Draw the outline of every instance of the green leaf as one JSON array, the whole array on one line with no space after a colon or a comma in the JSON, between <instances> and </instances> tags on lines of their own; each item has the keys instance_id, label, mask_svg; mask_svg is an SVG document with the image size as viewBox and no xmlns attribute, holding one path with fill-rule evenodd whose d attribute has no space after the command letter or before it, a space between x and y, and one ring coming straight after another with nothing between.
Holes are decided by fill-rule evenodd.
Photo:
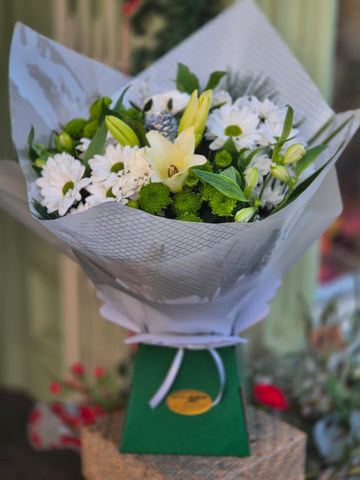
<instances>
[{"instance_id":1,"label":"green leaf","mask_svg":"<svg viewBox=\"0 0 360 480\"><path fill-rule=\"evenodd\" d=\"M341 150L344 146L346 142L344 139L343 141L339 146L336 151L326 163L294 189L288 197L269 214L270 215L274 214L274 213L283 208L296 199L299 195L305 191L318 176L322 171L336 156Z\"/></svg>"},{"instance_id":2,"label":"green leaf","mask_svg":"<svg viewBox=\"0 0 360 480\"><path fill-rule=\"evenodd\" d=\"M204 90L212 89L212 90L216 88L219 84L221 80L227 73L226 71L216 71L212 72L209 78L206 86Z\"/></svg>"},{"instance_id":3,"label":"green leaf","mask_svg":"<svg viewBox=\"0 0 360 480\"><path fill-rule=\"evenodd\" d=\"M176 80L177 89L181 92L185 92L191 95L194 90L200 90L199 80L195 74L191 73L188 67L181 63L178 63L177 75Z\"/></svg>"},{"instance_id":4,"label":"green leaf","mask_svg":"<svg viewBox=\"0 0 360 480\"><path fill-rule=\"evenodd\" d=\"M121 109L123 105L123 100L125 95L130 88L132 86L130 85L124 89L116 103L114 108L113 109L114 112L119 113L121 112Z\"/></svg>"},{"instance_id":5,"label":"green leaf","mask_svg":"<svg viewBox=\"0 0 360 480\"><path fill-rule=\"evenodd\" d=\"M205 181L211 185L223 194L231 198L244 202L248 202L248 200L245 196L241 189L235 181L228 177L223 175L213 173L197 169L192 169L192 171L198 175L201 179Z\"/></svg>"},{"instance_id":6,"label":"green leaf","mask_svg":"<svg viewBox=\"0 0 360 480\"><path fill-rule=\"evenodd\" d=\"M234 143L232 137L229 137L228 139L223 146L222 149L227 151L232 154L234 153L238 153L238 152Z\"/></svg>"},{"instance_id":7,"label":"green leaf","mask_svg":"<svg viewBox=\"0 0 360 480\"><path fill-rule=\"evenodd\" d=\"M283 127L280 139L279 138L279 142L275 147L273 153L272 159L275 163L276 162L281 150L281 148L283 144L288 138L292 129L294 112L291 106L288 106L288 108Z\"/></svg>"},{"instance_id":8,"label":"green leaf","mask_svg":"<svg viewBox=\"0 0 360 480\"><path fill-rule=\"evenodd\" d=\"M280 143L286 140L289 136L292 128L294 112L291 106L288 106L287 114L286 115L282 132L280 139Z\"/></svg>"},{"instance_id":9,"label":"green leaf","mask_svg":"<svg viewBox=\"0 0 360 480\"><path fill-rule=\"evenodd\" d=\"M150 98L145 104L143 108L143 112L151 111L149 110L151 109L153 102L153 100Z\"/></svg>"},{"instance_id":10,"label":"green leaf","mask_svg":"<svg viewBox=\"0 0 360 480\"><path fill-rule=\"evenodd\" d=\"M27 140L29 148L31 148L33 143L35 134L34 128L32 125L28 136L28 139Z\"/></svg>"},{"instance_id":11,"label":"green leaf","mask_svg":"<svg viewBox=\"0 0 360 480\"><path fill-rule=\"evenodd\" d=\"M282 205L284 206L290 203L296 199L299 195L305 191L318 176L322 171L329 163L332 159L331 159L327 162L320 168L296 187L287 200L286 204Z\"/></svg>"},{"instance_id":12,"label":"green leaf","mask_svg":"<svg viewBox=\"0 0 360 480\"><path fill-rule=\"evenodd\" d=\"M241 178L240 174L236 168L232 166L230 166L222 171L220 174L232 180L240 186L241 186Z\"/></svg>"},{"instance_id":13,"label":"green leaf","mask_svg":"<svg viewBox=\"0 0 360 480\"><path fill-rule=\"evenodd\" d=\"M244 162L246 166L248 166L255 155L261 151L266 149L270 146L267 145L267 146L260 147L251 151L250 154L245 157L247 158L244 158Z\"/></svg>"},{"instance_id":14,"label":"green leaf","mask_svg":"<svg viewBox=\"0 0 360 480\"><path fill-rule=\"evenodd\" d=\"M104 150L106 141L107 132L107 128L104 121L103 121L99 128L92 139L87 149L82 161L84 165L88 166L88 161L92 158L97 154L102 154Z\"/></svg>"},{"instance_id":15,"label":"green leaf","mask_svg":"<svg viewBox=\"0 0 360 480\"><path fill-rule=\"evenodd\" d=\"M297 162L294 168L294 173L295 171L296 176L298 176L329 146L326 145L319 145L307 151L305 155Z\"/></svg>"}]
</instances>

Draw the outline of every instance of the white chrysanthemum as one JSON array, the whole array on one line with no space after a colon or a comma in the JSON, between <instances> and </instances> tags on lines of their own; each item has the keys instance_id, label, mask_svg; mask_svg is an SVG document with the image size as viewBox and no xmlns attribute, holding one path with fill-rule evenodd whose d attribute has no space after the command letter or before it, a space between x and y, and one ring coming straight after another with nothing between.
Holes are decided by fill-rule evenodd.
<instances>
[{"instance_id":1,"label":"white chrysanthemum","mask_svg":"<svg viewBox=\"0 0 360 480\"><path fill-rule=\"evenodd\" d=\"M239 151L243 148L251 148L259 141L260 137L257 127L259 122L257 115L246 106L240 109L235 105L229 105L227 104L215 110L209 116L206 125L207 127L205 135L208 140L213 140L209 147L210 149L215 150L221 149L228 139L232 137L235 147Z\"/></svg>"},{"instance_id":2,"label":"white chrysanthemum","mask_svg":"<svg viewBox=\"0 0 360 480\"><path fill-rule=\"evenodd\" d=\"M241 109L245 107L247 107L251 108L250 97L246 95L241 97L240 97L235 100L234 104L237 108Z\"/></svg>"},{"instance_id":3,"label":"white chrysanthemum","mask_svg":"<svg viewBox=\"0 0 360 480\"><path fill-rule=\"evenodd\" d=\"M91 194L86 198L86 204L88 208L102 203L111 201L115 201L115 197L113 195L111 190L105 186L103 182L92 181L86 190ZM90 179L93 180L93 178Z\"/></svg>"},{"instance_id":4,"label":"white chrysanthemum","mask_svg":"<svg viewBox=\"0 0 360 480\"><path fill-rule=\"evenodd\" d=\"M258 169L259 173L259 179L260 181L260 177L268 175L270 172L270 166L272 162L272 159L266 154L261 151L254 155L254 156L250 162L249 167L253 167Z\"/></svg>"},{"instance_id":5,"label":"white chrysanthemum","mask_svg":"<svg viewBox=\"0 0 360 480\"><path fill-rule=\"evenodd\" d=\"M150 99L152 100L152 104L150 109L146 113L147 117L153 114L162 112L176 114L180 112L186 108L190 99L190 95L186 93L175 90L171 90L164 93L154 95L146 99L143 104L143 108Z\"/></svg>"},{"instance_id":6,"label":"white chrysanthemum","mask_svg":"<svg viewBox=\"0 0 360 480\"><path fill-rule=\"evenodd\" d=\"M144 157L146 149L136 147L124 146L117 144L116 146L110 145L106 148L104 155L95 155L94 159L89 160L89 164L92 170L92 179L95 186L91 188L92 190L97 189L93 192L88 188L89 192L95 194L99 197L109 195L109 189L118 201L124 203L123 200L137 193L143 185L149 184L152 173L151 167ZM100 185L103 185L103 191L100 193Z\"/></svg>"},{"instance_id":7,"label":"white chrysanthemum","mask_svg":"<svg viewBox=\"0 0 360 480\"><path fill-rule=\"evenodd\" d=\"M219 90L217 91L213 91L212 101L211 104L210 108L213 108L220 105L225 104L230 104L232 103L232 99L230 95L227 91L223 90Z\"/></svg>"},{"instance_id":8,"label":"white chrysanthemum","mask_svg":"<svg viewBox=\"0 0 360 480\"><path fill-rule=\"evenodd\" d=\"M277 182L271 182L267 185L262 193L261 197L261 201L262 207L266 208L266 209L270 210L278 206L284 199L287 192L287 186L280 182L276 181Z\"/></svg>"},{"instance_id":9,"label":"white chrysanthemum","mask_svg":"<svg viewBox=\"0 0 360 480\"><path fill-rule=\"evenodd\" d=\"M142 186L146 185L150 182L153 172L148 162L144 157L148 149L146 148L138 149L137 147L133 147L129 156L124 163L124 171L119 172L117 184L112 185L113 194L116 196L116 201L126 203L128 198L136 199L138 193Z\"/></svg>"},{"instance_id":10,"label":"white chrysanthemum","mask_svg":"<svg viewBox=\"0 0 360 480\"><path fill-rule=\"evenodd\" d=\"M91 139L84 137L80 139L80 143L76 146L76 149L84 155L87 150L91 141Z\"/></svg>"},{"instance_id":11,"label":"white chrysanthemum","mask_svg":"<svg viewBox=\"0 0 360 480\"><path fill-rule=\"evenodd\" d=\"M69 214L75 214L83 212L89 209L90 207L90 205L86 202L84 203L80 202L77 206L70 209Z\"/></svg>"},{"instance_id":12,"label":"white chrysanthemum","mask_svg":"<svg viewBox=\"0 0 360 480\"><path fill-rule=\"evenodd\" d=\"M126 161L130 155L131 151L131 147L128 146L124 148L121 144L107 146L103 155L95 155L94 158L90 159L88 163L92 171L92 176L93 182L99 182L106 183L109 189L115 184L116 184L119 172L120 172L124 169Z\"/></svg>"},{"instance_id":13,"label":"white chrysanthemum","mask_svg":"<svg viewBox=\"0 0 360 480\"><path fill-rule=\"evenodd\" d=\"M37 187L40 187L43 198L42 203L47 209L49 214L58 211L59 215L63 216L73 204L81 200L81 195L80 191L90 183L90 178L82 178L85 172L85 168L80 161L74 158L70 155L66 153L61 153L49 158L42 170L42 177L36 180Z\"/></svg>"},{"instance_id":14,"label":"white chrysanthemum","mask_svg":"<svg viewBox=\"0 0 360 480\"><path fill-rule=\"evenodd\" d=\"M248 103L250 107L259 117L262 122L267 120L272 123L278 123L283 124L286 116L287 110L286 108L282 108L275 104L267 98L261 102L256 96L251 96Z\"/></svg>"},{"instance_id":15,"label":"white chrysanthemum","mask_svg":"<svg viewBox=\"0 0 360 480\"><path fill-rule=\"evenodd\" d=\"M265 122L261 125L260 129L261 133L261 138L259 144L263 146L273 144L277 142L281 136L284 124L283 122L274 122L269 120L265 120ZM285 143L282 149L283 154L289 146L295 143L304 143L298 136L300 130L293 128L288 136L289 140Z\"/></svg>"}]
</instances>

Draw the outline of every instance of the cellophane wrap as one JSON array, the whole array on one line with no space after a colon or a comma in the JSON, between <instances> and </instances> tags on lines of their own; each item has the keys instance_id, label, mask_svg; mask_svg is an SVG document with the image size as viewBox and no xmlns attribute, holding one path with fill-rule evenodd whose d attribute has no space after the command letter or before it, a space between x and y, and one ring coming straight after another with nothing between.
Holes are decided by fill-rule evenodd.
<instances>
[{"instance_id":1,"label":"cellophane wrap","mask_svg":"<svg viewBox=\"0 0 360 480\"><path fill-rule=\"evenodd\" d=\"M21 24L16 25L11 49L10 68L10 100L13 139L27 184L28 207L18 199L15 207L7 200L11 194L6 185L16 177L21 189L21 179L5 161L0 164L0 182L1 202L11 213L28 219L28 224L64 252L78 261L95 285L104 304L100 312L107 318L136 332L135 341L169 345L217 346L235 343L237 335L268 314L268 303L274 296L284 274L341 211L341 202L334 164L359 126L359 112L351 111L335 115L309 77L256 6L251 0L242 0L225 11L135 78L131 79L110 68L76 53L42 36ZM332 160L305 192L289 205L268 218L252 223L229 223L215 224L184 222L155 216L113 202L101 204L86 211L52 220L37 221L27 216L24 209L29 208L34 217L33 198L41 200L35 182L36 176L29 161L27 140L31 126L35 129L35 141L47 144L52 130L58 130L72 118L85 116L92 101L104 95L117 99L124 87L131 84L126 98L140 104L145 97L174 88L174 81L178 62L184 63L199 76L202 85L213 70L230 70L239 74L268 79L277 91L277 103L291 105L302 122L300 129L303 138L308 139L334 115L332 130L351 117L345 128L330 142L329 146L316 160L316 168Z\"/></svg>"}]
</instances>

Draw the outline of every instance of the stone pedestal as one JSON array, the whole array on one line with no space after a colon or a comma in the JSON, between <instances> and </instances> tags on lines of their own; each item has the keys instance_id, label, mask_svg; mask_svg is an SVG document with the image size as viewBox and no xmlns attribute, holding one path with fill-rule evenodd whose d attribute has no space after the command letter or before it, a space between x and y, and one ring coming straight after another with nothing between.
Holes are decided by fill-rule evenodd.
<instances>
[{"instance_id":1,"label":"stone pedestal","mask_svg":"<svg viewBox=\"0 0 360 480\"><path fill-rule=\"evenodd\" d=\"M124 417L124 412L102 417L96 424L84 429L82 433L82 468L84 477L88 480L222 480L304 480L304 472L306 434L267 414L250 409L249 414L251 441L251 457L242 458L234 457L158 455L120 454L118 450Z\"/></svg>"}]
</instances>

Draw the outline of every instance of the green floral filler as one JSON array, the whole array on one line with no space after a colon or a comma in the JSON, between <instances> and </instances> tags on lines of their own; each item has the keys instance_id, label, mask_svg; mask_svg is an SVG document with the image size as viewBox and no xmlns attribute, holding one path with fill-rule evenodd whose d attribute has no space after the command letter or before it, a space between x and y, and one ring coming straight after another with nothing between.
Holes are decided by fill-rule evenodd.
<instances>
[{"instance_id":1,"label":"green floral filler","mask_svg":"<svg viewBox=\"0 0 360 480\"><path fill-rule=\"evenodd\" d=\"M225 150L224 150L217 152L217 154L215 156L215 164L220 167L223 168L230 166L232 162L232 158L231 154L227 151Z\"/></svg>"},{"instance_id":2,"label":"green floral filler","mask_svg":"<svg viewBox=\"0 0 360 480\"><path fill-rule=\"evenodd\" d=\"M138 199L139 208L147 213L159 215L161 211L165 210L171 202L170 192L169 188L165 185L161 183L151 183L147 185L142 187L139 193L139 201Z\"/></svg>"},{"instance_id":3,"label":"green floral filler","mask_svg":"<svg viewBox=\"0 0 360 480\"><path fill-rule=\"evenodd\" d=\"M190 191L184 191L174 195L173 199L172 208L177 218L178 217L184 214L196 214L200 210L202 203L201 197L196 192Z\"/></svg>"},{"instance_id":4,"label":"green floral filler","mask_svg":"<svg viewBox=\"0 0 360 480\"><path fill-rule=\"evenodd\" d=\"M238 202L234 199L230 198L227 196L216 190L215 190L212 195L208 202L211 208L212 213L219 216L223 217L227 217L231 216L234 209L235 209Z\"/></svg>"},{"instance_id":5,"label":"green floral filler","mask_svg":"<svg viewBox=\"0 0 360 480\"><path fill-rule=\"evenodd\" d=\"M324 166L316 171L312 163L327 147L326 143L315 146L304 143L297 125L298 119L291 106L278 105L272 101L277 92L260 95L258 91L248 91L252 84L235 75L232 82L226 82L227 72L214 71L202 86L196 75L184 65L179 64L176 79L176 88L144 99L137 105L128 100L126 88L117 101L107 97L98 98L90 105L87 118L74 118L54 131L47 146L34 141L35 133L32 128L28 140L30 161L39 178L35 181L42 199L33 203L40 219L48 219L83 211L105 202L113 202L148 213L180 221L221 223L258 221L276 212L297 198L317 176ZM346 122L328 136L329 140L345 126ZM246 96L241 96L241 89L246 87Z\"/></svg>"}]
</instances>

